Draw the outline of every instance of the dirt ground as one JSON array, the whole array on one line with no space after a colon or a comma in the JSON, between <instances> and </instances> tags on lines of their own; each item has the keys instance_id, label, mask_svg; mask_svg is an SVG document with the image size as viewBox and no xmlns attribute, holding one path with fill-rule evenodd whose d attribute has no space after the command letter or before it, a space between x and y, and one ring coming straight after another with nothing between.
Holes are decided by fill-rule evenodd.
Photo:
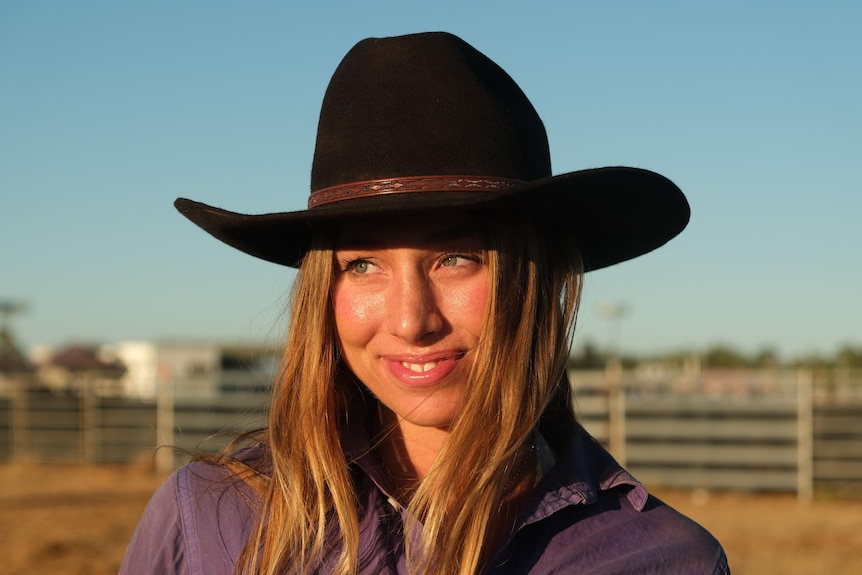
<instances>
[{"instance_id":1,"label":"dirt ground","mask_svg":"<svg viewBox=\"0 0 862 575\"><path fill-rule=\"evenodd\" d=\"M49 465L0 464L0 570L7 575L46 573L65 575L109 575L117 572L126 544L150 495L161 479L141 467L92 467ZM790 494L711 493L702 491L657 491L657 495L706 527L724 544L734 575L763 574L805 575L826 573L830 575L856 574L862 564L862 501L819 497L811 504L801 504Z\"/></svg>"}]
</instances>

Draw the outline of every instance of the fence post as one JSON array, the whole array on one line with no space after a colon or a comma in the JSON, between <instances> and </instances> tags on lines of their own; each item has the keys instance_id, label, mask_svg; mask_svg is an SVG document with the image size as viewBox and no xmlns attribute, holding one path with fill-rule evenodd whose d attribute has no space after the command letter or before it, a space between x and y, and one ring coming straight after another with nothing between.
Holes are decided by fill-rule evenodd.
<instances>
[{"instance_id":1,"label":"fence post","mask_svg":"<svg viewBox=\"0 0 862 575\"><path fill-rule=\"evenodd\" d=\"M94 382L88 379L81 388L80 402L79 404L81 411L81 463L88 465L95 463L97 458L96 454L98 442L96 419L96 394L93 388Z\"/></svg>"},{"instance_id":2,"label":"fence post","mask_svg":"<svg viewBox=\"0 0 862 575\"><path fill-rule=\"evenodd\" d=\"M25 459L29 456L28 409L27 387L21 380L14 382L12 389L12 418L11 433L12 437L11 446L11 455L10 460L15 461L21 461Z\"/></svg>"},{"instance_id":3,"label":"fence post","mask_svg":"<svg viewBox=\"0 0 862 575\"><path fill-rule=\"evenodd\" d=\"M813 440L814 436L813 413L813 378L810 369L799 369L797 373L797 455L798 459L797 470L797 495L800 502L808 503L813 500Z\"/></svg>"},{"instance_id":4,"label":"fence post","mask_svg":"<svg viewBox=\"0 0 862 575\"><path fill-rule=\"evenodd\" d=\"M606 375L608 390L608 443L609 451L621 465L626 466L625 393L623 382L622 362L616 358L608 360L606 367Z\"/></svg>"},{"instance_id":5,"label":"fence post","mask_svg":"<svg viewBox=\"0 0 862 575\"><path fill-rule=\"evenodd\" d=\"M170 473L174 468L174 456L173 449L175 445L175 400L174 396L175 386L175 376L172 369L169 374L159 375L157 381L156 440L157 444L156 459L156 468L158 473Z\"/></svg>"}]
</instances>

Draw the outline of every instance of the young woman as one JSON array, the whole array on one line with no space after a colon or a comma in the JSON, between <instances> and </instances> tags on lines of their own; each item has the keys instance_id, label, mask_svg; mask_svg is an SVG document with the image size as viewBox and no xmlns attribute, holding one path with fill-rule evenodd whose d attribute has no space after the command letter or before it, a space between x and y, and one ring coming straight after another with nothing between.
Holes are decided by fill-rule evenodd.
<instances>
[{"instance_id":1,"label":"young woman","mask_svg":"<svg viewBox=\"0 0 862 575\"><path fill-rule=\"evenodd\" d=\"M654 173L630 168L602 168L552 176L546 135L540 118L514 81L493 62L454 35L431 33L362 41L349 52L333 76L322 107L307 211L248 216L181 199L175 204L182 213L213 236L256 257L300 268L292 296L289 334L265 432L251 437L248 445L213 460L195 462L177 471L154 495L129 546L121 572L153 574L400 573L466 574L485 573L729 573L722 548L706 531L653 497L575 422L566 369L584 273L629 259L662 245L685 228L690 213L685 198L672 182Z\"/></svg>"}]
</instances>

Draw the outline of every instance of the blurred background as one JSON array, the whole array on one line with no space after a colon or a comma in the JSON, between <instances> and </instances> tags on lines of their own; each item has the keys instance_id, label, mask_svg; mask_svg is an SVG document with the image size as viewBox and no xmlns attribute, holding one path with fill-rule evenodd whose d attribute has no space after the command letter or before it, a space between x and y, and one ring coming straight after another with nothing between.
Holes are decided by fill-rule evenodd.
<instances>
[{"instance_id":1,"label":"blurred background","mask_svg":"<svg viewBox=\"0 0 862 575\"><path fill-rule=\"evenodd\" d=\"M114 572L133 523L158 480L186 456L154 445L218 448L228 432L261 425L286 319L282 309L294 272L247 256L215 241L176 213L172 200L185 196L241 213L304 210L320 102L332 72L351 46L363 38L441 29L458 34L509 71L546 122L555 173L608 165L631 165L663 173L684 189L692 208L692 222L680 236L653 254L588 275L570 369L581 421L650 487L665 489L725 541L735 572L764 573L771 556L778 572L838 572L862 558L857 499L862 490L862 270L862 179L858 167L862 143L862 8L857 2L529 2L184 2L83 2L0 3L0 481L0 531L9 534L26 511L36 526L62 509L89 512L126 501L125 513L107 513L116 542L97 566L100 532L70 542L67 531L40 542L19 526L9 545L31 573L36 556L56 561L54 572ZM755 510L766 525L744 527L719 513L725 508ZM799 518L798 529L772 541L778 515ZM799 542L820 539L838 542L819 555ZM808 548L808 561L789 555Z\"/></svg>"}]
</instances>

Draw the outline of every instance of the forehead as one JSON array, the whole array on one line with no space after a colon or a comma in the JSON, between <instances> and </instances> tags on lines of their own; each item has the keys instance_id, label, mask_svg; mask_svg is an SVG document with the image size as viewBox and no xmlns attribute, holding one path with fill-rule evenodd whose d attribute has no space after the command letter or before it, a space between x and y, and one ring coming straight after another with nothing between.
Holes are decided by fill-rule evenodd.
<instances>
[{"instance_id":1,"label":"forehead","mask_svg":"<svg viewBox=\"0 0 862 575\"><path fill-rule=\"evenodd\" d=\"M344 222L337 233L336 249L391 247L401 246L420 247L469 241L474 243L478 241L477 223L466 214L457 212L449 214L436 211L426 215L415 213L376 217Z\"/></svg>"}]
</instances>

